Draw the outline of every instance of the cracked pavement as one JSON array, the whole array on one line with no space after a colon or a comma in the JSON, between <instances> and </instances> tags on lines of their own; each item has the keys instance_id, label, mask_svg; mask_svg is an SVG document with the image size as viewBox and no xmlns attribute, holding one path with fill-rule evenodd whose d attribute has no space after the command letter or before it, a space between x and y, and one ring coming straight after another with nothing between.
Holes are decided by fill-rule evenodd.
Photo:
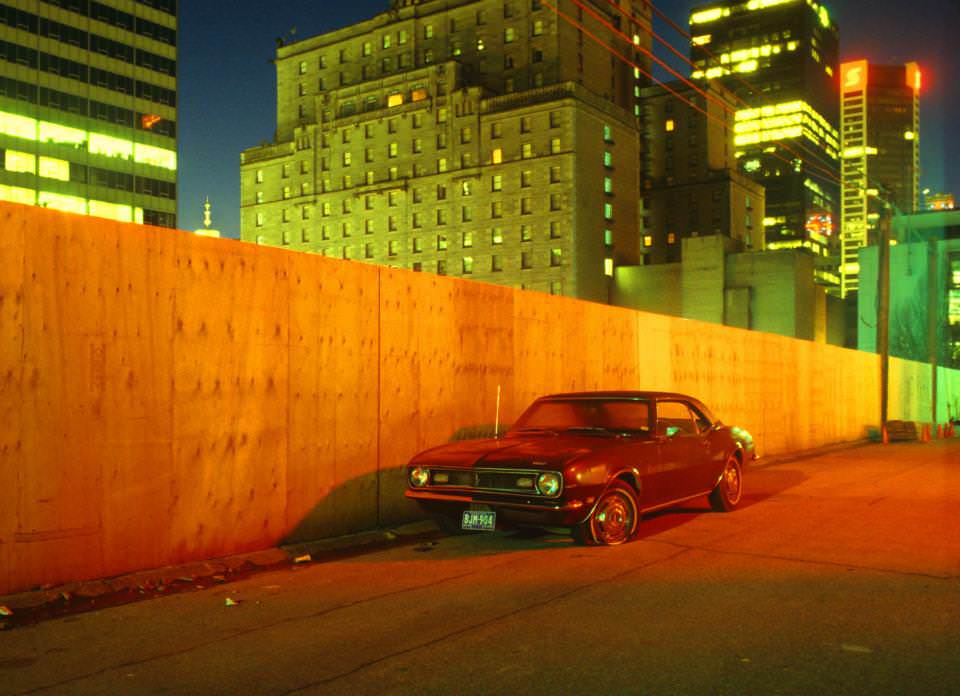
<instances>
[{"instance_id":1,"label":"cracked pavement","mask_svg":"<svg viewBox=\"0 0 960 696\"><path fill-rule=\"evenodd\" d=\"M704 500L645 518L637 541L615 548L579 547L566 537L529 533L444 537L336 560L269 571L230 584L48 621L0 633L0 694L471 694L600 692L658 694L870 694L948 694L960 692L960 490L960 440L852 448L748 472L745 505L732 514L711 513Z\"/></svg>"}]
</instances>

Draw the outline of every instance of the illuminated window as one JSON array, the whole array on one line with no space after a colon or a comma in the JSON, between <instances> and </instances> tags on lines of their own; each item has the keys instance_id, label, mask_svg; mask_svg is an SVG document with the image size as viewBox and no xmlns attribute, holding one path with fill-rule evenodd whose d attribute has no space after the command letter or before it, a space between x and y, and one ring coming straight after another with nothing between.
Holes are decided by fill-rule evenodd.
<instances>
[{"instance_id":1,"label":"illuminated window","mask_svg":"<svg viewBox=\"0 0 960 696\"><path fill-rule=\"evenodd\" d=\"M429 39L434 37L434 27L431 23L424 26L424 38Z\"/></svg>"},{"instance_id":2,"label":"illuminated window","mask_svg":"<svg viewBox=\"0 0 960 696\"><path fill-rule=\"evenodd\" d=\"M609 125L605 124L603 126L603 140L608 143L613 143L613 138L612 129Z\"/></svg>"},{"instance_id":3,"label":"illuminated window","mask_svg":"<svg viewBox=\"0 0 960 696\"><path fill-rule=\"evenodd\" d=\"M88 209L86 199L78 197L66 195L43 191L38 192L38 205L49 208L71 213L86 214Z\"/></svg>"},{"instance_id":4,"label":"illuminated window","mask_svg":"<svg viewBox=\"0 0 960 696\"><path fill-rule=\"evenodd\" d=\"M607 194L613 194L613 185L611 177L604 177L604 192Z\"/></svg>"},{"instance_id":5,"label":"illuminated window","mask_svg":"<svg viewBox=\"0 0 960 696\"><path fill-rule=\"evenodd\" d=\"M258 183L263 183L264 177L264 175L263 170L256 170L255 177L255 182Z\"/></svg>"},{"instance_id":6,"label":"illuminated window","mask_svg":"<svg viewBox=\"0 0 960 696\"><path fill-rule=\"evenodd\" d=\"M491 178L491 191L502 191L502 175L493 175Z\"/></svg>"},{"instance_id":7,"label":"illuminated window","mask_svg":"<svg viewBox=\"0 0 960 696\"><path fill-rule=\"evenodd\" d=\"M464 231L462 234L462 248L469 248L473 246L473 233L470 231Z\"/></svg>"},{"instance_id":8,"label":"illuminated window","mask_svg":"<svg viewBox=\"0 0 960 696\"><path fill-rule=\"evenodd\" d=\"M667 119L665 123L665 130L668 132L673 132L675 129L675 123L673 119Z\"/></svg>"},{"instance_id":9,"label":"illuminated window","mask_svg":"<svg viewBox=\"0 0 960 696\"><path fill-rule=\"evenodd\" d=\"M521 225L520 230L520 238L522 242L532 241L532 231L529 225Z\"/></svg>"},{"instance_id":10,"label":"illuminated window","mask_svg":"<svg viewBox=\"0 0 960 696\"><path fill-rule=\"evenodd\" d=\"M504 43L511 43L515 41L516 37L516 32L515 28L511 27L507 27L504 31Z\"/></svg>"},{"instance_id":11,"label":"illuminated window","mask_svg":"<svg viewBox=\"0 0 960 696\"><path fill-rule=\"evenodd\" d=\"M394 158L398 156L399 148L398 143L392 142L388 144L388 157Z\"/></svg>"},{"instance_id":12,"label":"illuminated window","mask_svg":"<svg viewBox=\"0 0 960 696\"><path fill-rule=\"evenodd\" d=\"M306 61L301 61L299 64L299 74L306 74L308 69L308 65Z\"/></svg>"},{"instance_id":13,"label":"illuminated window","mask_svg":"<svg viewBox=\"0 0 960 696\"><path fill-rule=\"evenodd\" d=\"M550 267L558 267L562 265L562 249L558 248L553 248L550 252Z\"/></svg>"},{"instance_id":14,"label":"illuminated window","mask_svg":"<svg viewBox=\"0 0 960 696\"><path fill-rule=\"evenodd\" d=\"M614 274L614 262L612 258L604 258L604 274L609 277L612 277Z\"/></svg>"},{"instance_id":15,"label":"illuminated window","mask_svg":"<svg viewBox=\"0 0 960 696\"><path fill-rule=\"evenodd\" d=\"M388 96L387 103L387 107L394 107L402 105L404 102L404 98L403 94L397 93Z\"/></svg>"},{"instance_id":16,"label":"illuminated window","mask_svg":"<svg viewBox=\"0 0 960 696\"><path fill-rule=\"evenodd\" d=\"M177 169L177 153L174 151L139 143L134 146L134 160L138 163L151 165L174 171ZM93 134L91 134L91 139L93 138Z\"/></svg>"},{"instance_id":17,"label":"illuminated window","mask_svg":"<svg viewBox=\"0 0 960 696\"><path fill-rule=\"evenodd\" d=\"M531 143L523 143L521 150L521 157L525 159L531 158L533 155L533 149Z\"/></svg>"},{"instance_id":18,"label":"illuminated window","mask_svg":"<svg viewBox=\"0 0 960 696\"><path fill-rule=\"evenodd\" d=\"M80 146L86 143L87 139L87 132L83 130L41 121L39 124L39 140L45 142L50 142Z\"/></svg>"},{"instance_id":19,"label":"illuminated window","mask_svg":"<svg viewBox=\"0 0 960 696\"><path fill-rule=\"evenodd\" d=\"M34 119L0 111L0 133L11 136L31 140L37 140L37 121Z\"/></svg>"},{"instance_id":20,"label":"illuminated window","mask_svg":"<svg viewBox=\"0 0 960 696\"><path fill-rule=\"evenodd\" d=\"M550 150L551 154L558 154L561 149L561 142L560 138L552 138L550 142Z\"/></svg>"},{"instance_id":21,"label":"illuminated window","mask_svg":"<svg viewBox=\"0 0 960 696\"><path fill-rule=\"evenodd\" d=\"M495 148L492 153L492 164L498 164L502 163L503 159L503 153L501 148Z\"/></svg>"},{"instance_id":22,"label":"illuminated window","mask_svg":"<svg viewBox=\"0 0 960 696\"><path fill-rule=\"evenodd\" d=\"M613 205L609 203L604 203L604 217L607 221L613 219Z\"/></svg>"},{"instance_id":23,"label":"illuminated window","mask_svg":"<svg viewBox=\"0 0 960 696\"><path fill-rule=\"evenodd\" d=\"M46 178L57 179L63 181L70 181L70 164L68 161L47 157L40 157L38 170L39 176Z\"/></svg>"},{"instance_id":24,"label":"illuminated window","mask_svg":"<svg viewBox=\"0 0 960 696\"><path fill-rule=\"evenodd\" d=\"M651 235L645 235L643 238L643 243L645 247L651 247L653 244L653 239Z\"/></svg>"},{"instance_id":25,"label":"illuminated window","mask_svg":"<svg viewBox=\"0 0 960 696\"><path fill-rule=\"evenodd\" d=\"M676 237L675 233L671 232L667 234L667 243L673 245L676 241Z\"/></svg>"},{"instance_id":26,"label":"illuminated window","mask_svg":"<svg viewBox=\"0 0 960 696\"><path fill-rule=\"evenodd\" d=\"M447 158L439 158L437 162L437 169L440 174L447 171Z\"/></svg>"},{"instance_id":27,"label":"illuminated window","mask_svg":"<svg viewBox=\"0 0 960 696\"><path fill-rule=\"evenodd\" d=\"M612 168L613 164L613 160L611 152L604 152L603 161L604 167L608 168Z\"/></svg>"},{"instance_id":28,"label":"illuminated window","mask_svg":"<svg viewBox=\"0 0 960 696\"><path fill-rule=\"evenodd\" d=\"M0 200L30 205L36 204L36 191L30 189L0 185Z\"/></svg>"},{"instance_id":29,"label":"illuminated window","mask_svg":"<svg viewBox=\"0 0 960 696\"><path fill-rule=\"evenodd\" d=\"M544 29L544 24L542 20L535 20L533 24L533 28L532 32L534 36L538 36L542 34Z\"/></svg>"},{"instance_id":30,"label":"illuminated window","mask_svg":"<svg viewBox=\"0 0 960 696\"><path fill-rule=\"evenodd\" d=\"M101 154L110 157L119 157L125 159L130 159L133 155L134 146L130 141L112 137L96 133L89 133L88 149L91 154Z\"/></svg>"},{"instance_id":31,"label":"illuminated window","mask_svg":"<svg viewBox=\"0 0 960 696\"><path fill-rule=\"evenodd\" d=\"M6 150L4 167L7 171L34 174L36 173L36 159L34 155L27 153L11 150Z\"/></svg>"}]
</instances>

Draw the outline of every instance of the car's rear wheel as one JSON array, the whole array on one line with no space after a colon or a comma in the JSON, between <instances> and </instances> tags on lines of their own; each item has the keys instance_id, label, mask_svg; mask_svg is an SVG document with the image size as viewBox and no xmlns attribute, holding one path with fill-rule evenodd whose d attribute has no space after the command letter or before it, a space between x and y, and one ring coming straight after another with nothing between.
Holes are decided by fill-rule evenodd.
<instances>
[{"instance_id":1,"label":"car's rear wheel","mask_svg":"<svg viewBox=\"0 0 960 696\"><path fill-rule=\"evenodd\" d=\"M628 484L622 481L614 481L602 495L589 518L574 528L574 536L580 543L603 545L615 545L624 543L630 540L636 531L639 519L639 512L636 493Z\"/></svg>"},{"instance_id":2,"label":"car's rear wheel","mask_svg":"<svg viewBox=\"0 0 960 696\"><path fill-rule=\"evenodd\" d=\"M708 497L713 511L724 512L733 510L740 503L743 488L742 465L736 454L730 454L727 460L722 474L718 483Z\"/></svg>"}]
</instances>

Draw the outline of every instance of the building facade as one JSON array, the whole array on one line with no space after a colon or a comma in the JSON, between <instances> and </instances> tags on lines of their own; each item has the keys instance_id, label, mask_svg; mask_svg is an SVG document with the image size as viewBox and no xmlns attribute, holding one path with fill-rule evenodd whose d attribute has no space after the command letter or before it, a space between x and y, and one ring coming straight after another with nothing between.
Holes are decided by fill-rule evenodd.
<instances>
[{"instance_id":1,"label":"building facade","mask_svg":"<svg viewBox=\"0 0 960 696\"><path fill-rule=\"evenodd\" d=\"M837 79L838 63L838 32L826 8L813 0L728 0L695 7L690 14L691 60L696 66L692 77L705 83L716 79L737 96L734 130L740 169L766 188L766 244L768 249L807 248L818 257L815 274L820 282L829 286L839 284L837 273L839 202L839 124Z\"/></svg>"},{"instance_id":2,"label":"building facade","mask_svg":"<svg viewBox=\"0 0 960 696\"><path fill-rule=\"evenodd\" d=\"M935 349L938 366L960 367L960 211L937 211L894 217L893 234L898 243L890 248L889 350L891 355L926 363ZM878 245L859 248L860 286L857 294L858 318L858 349L869 351L877 351Z\"/></svg>"},{"instance_id":3,"label":"building facade","mask_svg":"<svg viewBox=\"0 0 960 696\"><path fill-rule=\"evenodd\" d=\"M108 4L90 0L22 0L0 3L0 199L120 220L170 227L176 227L177 175L177 6L175 0L113 0Z\"/></svg>"},{"instance_id":4,"label":"building facade","mask_svg":"<svg viewBox=\"0 0 960 696\"><path fill-rule=\"evenodd\" d=\"M554 3L583 28L569 24L537 0L428 0L393 3L391 10L352 27L277 48L278 124L274 143L244 151L241 161L241 239L422 271L454 275L606 302L614 266L638 263L639 135L636 123L642 74L587 36L593 33L640 65L650 38L641 26L650 16L639 1L624 15L606 2L584 2L588 13L569 0Z\"/></svg>"},{"instance_id":5,"label":"building facade","mask_svg":"<svg viewBox=\"0 0 960 696\"><path fill-rule=\"evenodd\" d=\"M859 248L876 242L877 225L883 205L892 205L898 214L912 214L918 210L919 191L919 94L922 76L916 63L894 66L875 65L862 60L844 63L841 68L843 184L842 217L841 294L845 296L859 288Z\"/></svg>"},{"instance_id":6,"label":"building facade","mask_svg":"<svg viewBox=\"0 0 960 696\"><path fill-rule=\"evenodd\" d=\"M648 87L641 91L643 121L641 239L644 264L679 262L682 252L682 239L704 235L726 235L739 242L744 249L759 250L764 248L765 191L763 187L738 171L733 134L734 96L720 84L706 85L706 97L678 80L664 85Z\"/></svg>"}]
</instances>

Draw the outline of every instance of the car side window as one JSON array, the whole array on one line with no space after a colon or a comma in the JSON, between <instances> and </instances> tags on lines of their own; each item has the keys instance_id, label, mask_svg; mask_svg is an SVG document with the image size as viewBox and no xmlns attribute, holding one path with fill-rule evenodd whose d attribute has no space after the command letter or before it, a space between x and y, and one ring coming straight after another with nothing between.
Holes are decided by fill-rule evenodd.
<instances>
[{"instance_id":1,"label":"car side window","mask_svg":"<svg viewBox=\"0 0 960 696\"><path fill-rule=\"evenodd\" d=\"M681 434L693 435L698 432L693 416L687 405L677 401L659 401L657 405L657 435L670 435L669 428L677 428Z\"/></svg>"},{"instance_id":2,"label":"car side window","mask_svg":"<svg viewBox=\"0 0 960 696\"><path fill-rule=\"evenodd\" d=\"M696 424L697 431L702 434L708 431L712 426L711 421L706 417L695 407L691 406L690 409Z\"/></svg>"}]
</instances>

